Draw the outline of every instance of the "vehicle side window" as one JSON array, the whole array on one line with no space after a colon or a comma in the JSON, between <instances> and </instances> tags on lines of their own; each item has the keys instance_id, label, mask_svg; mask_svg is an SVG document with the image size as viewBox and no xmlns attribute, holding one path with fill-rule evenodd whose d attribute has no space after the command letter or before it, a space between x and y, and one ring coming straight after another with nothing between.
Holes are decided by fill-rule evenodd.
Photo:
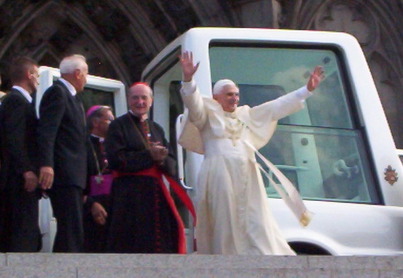
<instances>
[{"instance_id":1,"label":"vehicle side window","mask_svg":"<svg viewBox=\"0 0 403 278\"><path fill-rule=\"evenodd\" d=\"M105 105L109 106L113 108L113 112L115 113L116 109L115 110L114 93L92 88L84 88L84 91L81 93L79 95L83 103L84 109L86 112L91 106L96 105Z\"/></svg>"},{"instance_id":2,"label":"vehicle side window","mask_svg":"<svg viewBox=\"0 0 403 278\"><path fill-rule=\"evenodd\" d=\"M154 101L151 115L152 119L163 127L166 137L170 143L170 145L174 152L176 158L178 157L177 148L177 137L176 122L178 118L183 112L184 108L180 93L182 75L182 71L177 58L180 52L177 50L170 56L160 64L159 64L155 70L159 74L156 76L151 76L145 79L150 84L153 89L154 95ZM190 216L184 205L180 202L177 202L177 207L184 220L185 227L190 227ZM177 167L178 173L183 170L184 165L179 165L178 162ZM184 151L184 160L186 164L186 154ZM183 174L185 179L186 174Z\"/></svg>"},{"instance_id":3,"label":"vehicle side window","mask_svg":"<svg viewBox=\"0 0 403 278\"><path fill-rule=\"evenodd\" d=\"M177 60L179 52L175 52L170 58L164 61L165 62L158 66L165 70L159 69L163 73L147 81L153 89L154 95L154 100L151 118L163 127L166 137L174 149L176 154L177 137L175 125L178 116L183 113L184 108L180 93L182 74L181 68Z\"/></svg>"},{"instance_id":4,"label":"vehicle side window","mask_svg":"<svg viewBox=\"0 0 403 278\"><path fill-rule=\"evenodd\" d=\"M364 132L360 129L353 104L353 98L347 89L348 82L343 79L341 56L337 51L331 48L327 49L308 48L298 49L287 46L283 47L264 45L246 45L244 47L215 43L210 46L210 62L213 83L222 78L228 78L234 80L240 88L240 105L254 106L277 98L306 84L312 70L317 65L324 66L326 78L312 96L305 101L305 108L298 112L280 120L276 131L270 142L259 151L278 167L293 183L305 199L366 203L380 203L371 171L370 157L365 141ZM267 179L265 184L268 197L279 197Z\"/></svg>"}]
</instances>

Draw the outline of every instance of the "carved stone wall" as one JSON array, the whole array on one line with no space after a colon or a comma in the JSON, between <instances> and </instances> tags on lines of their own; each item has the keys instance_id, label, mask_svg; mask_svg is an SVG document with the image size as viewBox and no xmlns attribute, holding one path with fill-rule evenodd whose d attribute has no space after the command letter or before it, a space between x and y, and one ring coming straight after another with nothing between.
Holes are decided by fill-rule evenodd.
<instances>
[{"instance_id":1,"label":"carved stone wall","mask_svg":"<svg viewBox=\"0 0 403 278\"><path fill-rule=\"evenodd\" d=\"M391 130L398 148L403 148L403 126L400 122L403 118L403 31L401 27L403 23L403 1L399 0L384 1L368 0L326 0L322 1L310 0L302 1L280 1L288 13L282 15L286 18L283 27L297 29L306 29L340 31L346 32L355 36L361 44L373 75Z\"/></svg>"},{"instance_id":2,"label":"carved stone wall","mask_svg":"<svg viewBox=\"0 0 403 278\"><path fill-rule=\"evenodd\" d=\"M7 67L14 56L21 55L26 55L35 59L41 64L57 67L60 60L63 56L73 53L79 53L85 55L88 59L91 73L121 80L128 85L139 79L144 66L169 42L189 28L200 25L199 15L194 10L203 15L200 5L187 0L166 1L158 0L121 0L117 1L111 0L1 0L0 5L0 72L6 74ZM208 12L214 7L218 10L222 5L210 5Z\"/></svg>"},{"instance_id":3,"label":"carved stone wall","mask_svg":"<svg viewBox=\"0 0 403 278\"><path fill-rule=\"evenodd\" d=\"M403 0L218 0L118 0L0 0L0 73L5 77L1 89L8 89L6 70L12 58L18 55L26 55L35 59L41 64L56 67L63 56L73 53L81 53L88 58L90 73L121 80L127 85L140 79L141 72L145 66L165 45L191 27L200 26L223 26L331 30L348 32L357 37L363 48L371 69L398 148L403 148L403 125L399 123L402 118L403 94L403 27Z\"/></svg>"}]
</instances>

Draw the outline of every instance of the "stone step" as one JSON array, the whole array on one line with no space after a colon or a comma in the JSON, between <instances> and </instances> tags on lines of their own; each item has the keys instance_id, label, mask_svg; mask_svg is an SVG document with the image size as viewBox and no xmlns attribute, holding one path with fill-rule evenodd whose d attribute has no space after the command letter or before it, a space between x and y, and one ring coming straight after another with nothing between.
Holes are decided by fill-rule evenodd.
<instances>
[{"instance_id":1,"label":"stone step","mask_svg":"<svg viewBox=\"0 0 403 278\"><path fill-rule=\"evenodd\" d=\"M403 256L341 256L337 257L327 256L298 256L294 257L282 256L230 256L208 255L158 255L136 254L27 254L7 253L9 254L0 254L0 278L25 277L64 277L68 278L111 277L115 278L126 277L225 277L233 278L244 277L274 277L295 278L304 277L308 278L325 277L334 278L343 277L386 277L394 278L403 277Z\"/></svg>"},{"instance_id":2,"label":"stone step","mask_svg":"<svg viewBox=\"0 0 403 278\"><path fill-rule=\"evenodd\" d=\"M185 268L181 269L163 268L106 268L100 267L82 268L80 267L76 269L70 268L29 267L0 267L0 277L9 278L18 278L22 277L27 278L50 277L65 278L119 278L148 277L153 278L158 277L181 278L248 278L248 277L257 278L330 278L397 278L402 277L403 273L401 270L349 270L343 269L339 270L323 269L306 269L302 270L290 269L238 269L234 268L220 269L197 269Z\"/></svg>"}]
</instances>

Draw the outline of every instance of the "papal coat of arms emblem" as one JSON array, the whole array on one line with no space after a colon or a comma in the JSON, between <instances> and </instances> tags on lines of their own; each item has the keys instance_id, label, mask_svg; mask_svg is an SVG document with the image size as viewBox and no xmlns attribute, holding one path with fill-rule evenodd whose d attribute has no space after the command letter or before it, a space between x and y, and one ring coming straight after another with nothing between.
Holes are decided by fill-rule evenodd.
<instances>
[{"instance_id":1,"label":"papal coat of arms emblem","mask_svg":"<svg viewBox=\"0 0 403 278\"><path fill-rule=\"evenodd\" d=\"M397 175L396 169L393 169L390 164L385 170L384 174L385 176L385 180L391 185L393 185L396 181L397 183L398 177L398 173Z\"/></svg>"}]
</instances>

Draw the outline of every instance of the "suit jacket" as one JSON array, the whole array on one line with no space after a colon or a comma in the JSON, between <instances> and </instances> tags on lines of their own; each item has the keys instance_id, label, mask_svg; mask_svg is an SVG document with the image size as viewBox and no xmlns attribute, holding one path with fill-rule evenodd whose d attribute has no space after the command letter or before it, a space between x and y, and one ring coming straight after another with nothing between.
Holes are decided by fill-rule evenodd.
<instances>
[{"instance_id":1,"label":"suit jacket","mask_svg":"<svg viewBox=\"0 0 403 278\"><path fill-rule=\"evenodd\" d=\"M37 166L36 126L37 122L35 111L34 104L29 102L18 90L12 89L0 106L0 115L1 159L1 168L0 187L13 186L10 181L18 176L22 179L22 174L27 171L31 171L36 172Z\"/></svg>"},{"instance_id":2,"label":"suit jacket","mask_svg":"<svg viewBox=\"0 0 403 278\"><path fill-rule=\"evenodd\" d=\"M84 110L81 101L70 93L65 85L60 81L55 81L53 85L46 90L40 104L40 116L37 129L38 135L39 163L40 167L45 166L49 166L53 168L55 173L54 182L54 188L61 186L77 186L84 189L86 182L87 158L86 142L87 137Z\"/></svg>"}]
</instances>

